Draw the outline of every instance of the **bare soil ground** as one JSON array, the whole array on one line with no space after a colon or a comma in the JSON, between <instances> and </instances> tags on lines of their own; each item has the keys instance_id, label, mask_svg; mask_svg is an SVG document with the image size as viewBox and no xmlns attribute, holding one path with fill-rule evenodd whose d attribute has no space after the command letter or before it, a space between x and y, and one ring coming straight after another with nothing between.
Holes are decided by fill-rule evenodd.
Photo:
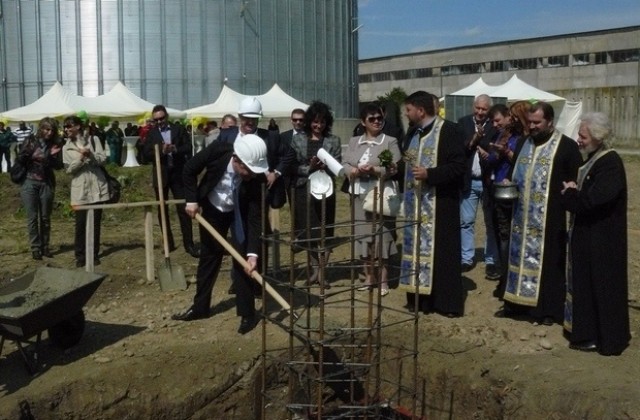
<instances>
[{"instance_id":1,"label":"bare soil ground","mask_svg":"<svg viewBox=\"0 0 640 420\"><path fill-rule=\"evenodd\" d=\"M287 418L282 408L288 397L284 362L288 345L289 335L276 325L260 326L243 336L236 332L240 320L235 316L234 297L227 294L229 283L228 271L222 272L214 289L213 316L209 319L186 323L170 320L171 314L189 307L194 291L161 292L157 281L146 281L142 210L105 211L100 265L95 270L108 275L84 309L87 321L81 342L65 351L52 346L44 332L39 354L41 368L35 376L28 373L15 343L6 341L0 357L0 419L171 419L254 418L259 412L256 394L263 332L272 351L269 363L281 362L269 379L268 419ZM501 305L491 294L496 283L484 279L484 263L464 275L467 293L465 317L452 319L435 314L418 316L418 381L426 390L418 408L430 418L525 419L541 418L560 419L605 418L640 419L640 344L637 337L640 330L640 222L636 214L640 205L640 158L629 157L625 159L629 185L629 299L633 338L630 347L618 358L569 350L560 325L546 327L524 320L495 318L493 314ZM53 225L52 245L55 257L41 262L32 260L27 243L24 216L17 187L9 183L7 174L1 174L0 243L0 285L42 265L76 270L73 258L73 220L68 209L68 178L60 173ZM122 167L115 171L127 177L126 201L149 199L149 167L135 169ZM413 322L403 322L383 329L381 342L411 348L413 337ZM383 310L383 323L388 326L406 317L404 293L394 290L384 300L384 305L395 310ZM181 266L190 280L195 274L197 261L180 248L171 254L171 262ZM347 270L331 272L333 291L350 284ZM325 311L326 322L338 325L344 322L344 311L338 309ZM397 379L398 365L382 363L381 378ZM163 260L159 229L155 227L155 264L159 267ZM348 246L337 247L331 261L346 261L350 252ZM179 238L176 216L171 212L175 235ZM283 229L287 224L287 212L282 213ZM289 258L284 253L282 263L286 267Z\"/></svg>"}]
</instances>

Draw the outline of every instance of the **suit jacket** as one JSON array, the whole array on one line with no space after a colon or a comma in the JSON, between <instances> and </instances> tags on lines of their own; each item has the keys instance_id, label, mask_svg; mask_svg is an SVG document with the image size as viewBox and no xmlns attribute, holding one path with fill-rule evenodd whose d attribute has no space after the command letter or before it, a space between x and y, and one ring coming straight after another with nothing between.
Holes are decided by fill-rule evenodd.
<instances>
[{"instance_id":1,"label":"suit jacket","mask_svg":"<svg viewBox=\"0 0 640 420\"><path fill-rule=\"evenodd\" d=\"M474 157L477 152L477 147L469 148L469 144L475 133L475 123L472 116L471 114L458 119L458 127L464 142L466 157L466 170L463 182L463 193L470 189L472 177L472 168ZM489 142L492 140L496 133L491 121L487 118L484 127L484 134L476 144L488 152L489 149ZM481 170L483 181L489 180L490 170L486 161L480 159Z\"/></svg>"},{"instance_id":2,"label":"suit jacket","mask_svg":"<svg viewBox=\"0 0 640 420\"><path fill-rule=\"evenodd\" d=\"M173 166L169 169L168 160L168 155L160 153L160 160L163 185L167 185L168 177L178 177L182 178L182 172L186 161L190 159L192 155L192 145L186 130L181 125L169 124L169 128L171 133L171 144L176 146L176 152L172 153L173 159ZM155 159L155 145L159 144L161 149L164 142L161 134L159 128L153 127L148 132L144 146L143 152L147 161L153 163L152 180L154 188L158 187L156 166Z\"/></svg>"},{"instance_id":3,"label":"suit jacket","mask_svg":"<svg viewBox=\"0 0 640 420\"><path fill-rule=\"evenodd\" d=\"M233 155L233 146L228 143L215 141L197 154L185 164L183 174L186 203L198 202L202 207L208 195L220 181ZM239 244L242 252L255 254L259 256L261 252L261 242L262 206L259 200L254 199L261 194L261 180L256 177L246 181L242 181L239 192L239 205L245 236L245 244ZM198 177L202 170L206 171L198 184Z\"/></svg>"},{"instance_id":4,"label":"suit jacket","mask_svg":"<svg viewBox=\"0 0 640 420\"><path fill-rule=\"evenodd\" d=\"M269 172L278 171L281 175L267 192L267 202L271 208L281 208L286 202L286 190L285 181L282 176L288 173L293 160L293 156L290 152L290 142L284 142L278 132L258 128L255 134L264 140L267 147L267 159L269 166ZM220 131L218 141L230 144L233 144L238 135L239 127L229 127ZM266 175L262 173L259 177L266 180Z\"/></svg>"}]
</instances>

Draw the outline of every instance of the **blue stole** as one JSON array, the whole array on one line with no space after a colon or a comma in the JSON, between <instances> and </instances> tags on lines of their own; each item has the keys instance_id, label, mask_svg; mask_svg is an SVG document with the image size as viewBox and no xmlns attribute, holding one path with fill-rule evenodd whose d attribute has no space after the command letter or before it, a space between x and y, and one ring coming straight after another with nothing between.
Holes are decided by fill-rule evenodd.
<instances>
[{"instance_id":1,"label":"blue stole","mask_svg":"<svg viewBox=\"0 0 640 420\"><path fill-rule=\"evenodd\" d=\"M404 206L404 216L406 224L403 230L403 240L399 288L409 292L416 292L416 280L418 280L418 293L429 295L432 289L434 246L436 195L435 187L429 186L422 182L414 180L412 168L415 164L429 169L437 165L438 148L440 131L444 122L441 118L437 117L430 132L419 138L420 131L414 136L409 147L405 153L406 166L405 179ZM419 237L419 243L415 239Z\"/></svg>"},{"instance_id":2,"label":"blue stole","mask_svg":"<svg viewBox=\"0 0 640 420\"><path fill-rule=\"evenodd\" d=\"M510 302L527 306L537 306L541 287L540 280L543 263L544 247L544 236L546 224L547 204L554 156L560 143L561 133L555 130L550 139L544 144L536 147L530 137L524 144L515 164L513 175L513 182L518 183L519 197L515 203L511 229L508 271L504 299Z\"/></svg>"}]
</instances>

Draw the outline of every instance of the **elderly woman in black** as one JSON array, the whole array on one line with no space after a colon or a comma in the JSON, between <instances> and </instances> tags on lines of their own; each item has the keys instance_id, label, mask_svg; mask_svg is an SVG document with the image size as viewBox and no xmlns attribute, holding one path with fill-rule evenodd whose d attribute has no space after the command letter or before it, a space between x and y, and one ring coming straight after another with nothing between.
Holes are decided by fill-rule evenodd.
<instances>
[{"instance_id":1,"label":"elderly woman in black","mask_svg":"<svg viewBox=\"0 0 640 420\"><path fill-rule=\"evenodd\" d=\"M27 168L26 178L21 187L21 198L26 210L30 246L34 260L42 260L42 257L53 258L50 248L51 215L55 190L55 177L53 169L62 169L62 155L61 151L63 142L58 136L58 125L55 119L46 117L40 121L38 130L35 136L27 138L18 156L18 161Z\"/></svg>"},{"instance_id":2,"label":"elderly woman in black","mask_svg":"<svg viewBox=\"0 0 640 420\"><path fill-rule=\"evenodd\" d=\"M296 234L302 241L308 238L315 239L320 238L322 225L324 224L326 237L332 237L335 219L336 199L334 194L325 197L325 216L322 220L322 197L308 196L307 185L310 175L317 171L325 171L326 165L317 157L318 151L322 148L338 161L341 161L341 139L331 133L333 118L330 107L322 102L314 101L305 112L303 132L295 135L292 139L292 152L295 156L292 165L292 186L295 190L295 204L294 219ZM309 250L309 257L312 270L307 283L312 284L319 282L319 251ZM313 242L307 246L312 249L318 243ZM326 251L323 255L326 261L330 253ZM335 183L332 177L330 183ZM325 287L329 286L325 282Z\"/></svg>"}]
</instances>

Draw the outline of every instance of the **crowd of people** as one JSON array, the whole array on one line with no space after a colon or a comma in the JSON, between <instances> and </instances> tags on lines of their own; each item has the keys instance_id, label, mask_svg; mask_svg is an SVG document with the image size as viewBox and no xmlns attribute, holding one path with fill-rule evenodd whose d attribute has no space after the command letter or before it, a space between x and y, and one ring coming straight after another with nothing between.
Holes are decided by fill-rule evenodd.
<instances>
[{"instance_id":1,"label":"crowd of people","mask_svg":"<svg viewBox=\"0 0 640 420\"><path fill-rule=\"evenodd\" d=\"M348 193L352 220L354 256L363 262L362 292L378 289L382 297L390 293L390 258L400 253L398 290L406 292L408 310L454 317L464 316L465 293L462 276L477 264L474 233L477 210L481 204L486 232L483 256L486 280L496 281L494 296L504 303L495 316L528 319L543 325L563 324L572 349L618 355L630 341L627 299L626 182L623 162L607 143L612 136L609 120L602 112L583 115L577 141L564 136L554 127L554 110L548 103L521 101L508 105L495 103L487 94L475 98L471 113L454 123L439 116L439 99L428 92L416 91L404 100L404 113L410 125L406 133L393 123L384 104L372 103L362 106L359 122L343 154L342 140L331 132L334 120L330 106L320 101L291 112L291 129L283 133L272 118L267 130L258 127L263 107L258 99L250 96L240 103L237 115L227 114L219 126L211 121L196 128L205 138L205 148L194 155L188 128L172 121L163 104L154 107L149 121L140 129L128 124L123 132L115 121L102 138L97 128L74 116L64 119L62 139L55 119L42 119L35 136L23 122L15 133L0 124L0 158L16 143L18 160L28 171L20 193L26 209L30 248L34 259L51 258L50 217L55 187L54 170L64 168L71 176L71 205L102 204L109 199L103 167L109 161L119 162L122 138L135 132L141 136L140 159L151 164L154 193L186 200L176 206L185 251L199 260L194 304L172 318L186 322L210 316L211 297L225 250L201 225L199 246L195 244L191 223L198 213L224 236L230 231L233 245L248 261L246 267L235 262L231 274L241 335L256 326L252 271L267 269L260 238L264 231L262 214L290 203L294 235L293 252L307 252L306 286L332 286L321 269L329 263L331 249L320 242L334 236L337 192ZM381 201L388 191L403 198L402 210L380 215L365 204L374 190ZM75 211L75 255L78 268L85 264L86 210ZM101 210L94 211L94 260L99 264ZM514 187L515 197L497 194L504 187ZM169 249L177 248L168 222ZM398 229L396 217L414 221ZM263 184L268 194L259 201Z\"/></svg>"}]
</instances>

